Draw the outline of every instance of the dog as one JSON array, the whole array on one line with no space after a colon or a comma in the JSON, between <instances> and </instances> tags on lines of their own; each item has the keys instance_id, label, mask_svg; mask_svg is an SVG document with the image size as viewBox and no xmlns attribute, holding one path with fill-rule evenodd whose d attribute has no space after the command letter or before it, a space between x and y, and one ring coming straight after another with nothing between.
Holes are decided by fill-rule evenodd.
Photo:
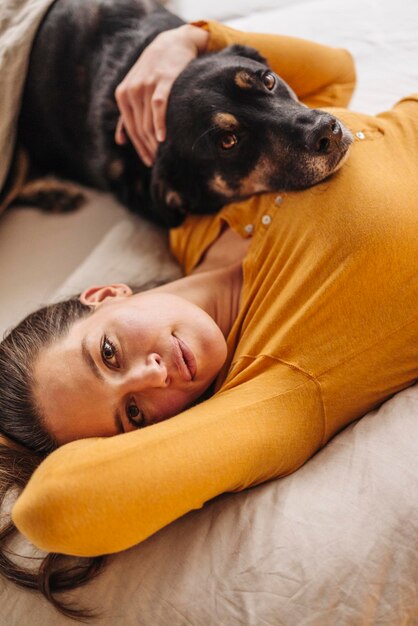
<instances>
[{"instance_id":1,"label":"dog","mask_svg":"<svg viewBox=\"0 0 418 626\"><path fill-rule=\"evenodd\" d=\"M46 15L37 33L32 50L19 125L19 138L37 169L36 175L50 173L113 193L129 209L162 226L179 226L188 214L216 213L223 205L263 192L305 189L323 180L339 168L347 156L352 139L350 132L331 114L302 105L290 87L270 69L265 59L254 49L236 44L216 53L205 54L190 63L175 81L168 102L166 121L166 140L159 145L152 169L145 166L130 143L120 146L115 143L114 134L119 115L114 95L116 88L145 48L160 32L180 26L184 22L153 0L56 0ZM49 182L46 187L36 181L29 183L33 199L48 209L71 208L83 199L78 190Z\"/></svg>"}]
</instances>

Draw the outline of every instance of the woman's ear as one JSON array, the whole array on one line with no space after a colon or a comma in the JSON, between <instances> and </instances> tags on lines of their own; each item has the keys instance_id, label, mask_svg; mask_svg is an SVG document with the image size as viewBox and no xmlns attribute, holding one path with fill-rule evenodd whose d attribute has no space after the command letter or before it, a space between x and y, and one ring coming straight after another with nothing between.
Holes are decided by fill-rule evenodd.
<instances>
[{"instance_id":1,"label":"woman's ear","mask_svg":"<svg viewBox=\"0 0 418 626\"><path fill-rule=\"evenodd\" d=\"M107 298L120 298L132 296L132 290L127 284L110 284L110 285L98 286L93 286L88 288L81 294L79 298L82 303L91 306L95 308L104 302Z\"/></svg>"}]
</instances>

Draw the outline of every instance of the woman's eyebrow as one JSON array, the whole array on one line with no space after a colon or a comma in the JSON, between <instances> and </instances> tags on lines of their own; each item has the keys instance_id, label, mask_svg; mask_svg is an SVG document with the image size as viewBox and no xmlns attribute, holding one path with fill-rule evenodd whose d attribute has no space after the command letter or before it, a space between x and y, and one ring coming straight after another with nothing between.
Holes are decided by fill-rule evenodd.
<instances>
[{"instance_id":1,"label":"woman's eyebrow","mask_svg":"<svg viewBox=\"0 0 418 626\"><path fill-rule=\"evenodd\" d=\"M83 359L96 378L101 381L104 381L104 377L97 366L87 347L85 338L83 338L81 346L81 350Z\"/></svg>"}]
</instances>

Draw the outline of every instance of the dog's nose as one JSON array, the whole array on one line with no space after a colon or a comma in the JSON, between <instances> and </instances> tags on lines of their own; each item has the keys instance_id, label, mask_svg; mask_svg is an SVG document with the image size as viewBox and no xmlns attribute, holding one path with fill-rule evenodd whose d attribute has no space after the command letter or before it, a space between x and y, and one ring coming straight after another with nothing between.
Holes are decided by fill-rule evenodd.
<instances>
[{"instance_id":1,"label":"dog's nose","mask_svg":"<svg viewBox=\"0 0 418 626\"><path fill-rule=\"evenodd\" d=\"M312 152L319 154L328 154L334 150L340 143L342 136L342 130L341 125L336 119L327 115L320 118L306 138L306 147Z\"/></svg>"}]
</instances>

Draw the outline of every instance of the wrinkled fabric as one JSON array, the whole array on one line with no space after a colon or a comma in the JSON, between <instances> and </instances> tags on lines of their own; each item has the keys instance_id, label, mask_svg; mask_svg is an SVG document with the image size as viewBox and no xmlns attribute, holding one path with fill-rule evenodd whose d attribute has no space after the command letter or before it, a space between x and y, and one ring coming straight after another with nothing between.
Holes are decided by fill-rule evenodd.
<instances>
[{"instance_id":1,"label":"wrinkled fabric","mask_svg":"<svg viewBox=\"0 0 418 626\"><path fill-rule=\"evenodd\" d=\"M17 124L21 98L29 59L30 49L38 27L43 17L53 0L2 0L0 12L0 149L0 191L4 185L11 163L15 143Z\"/></svg>"}]
</instances>

